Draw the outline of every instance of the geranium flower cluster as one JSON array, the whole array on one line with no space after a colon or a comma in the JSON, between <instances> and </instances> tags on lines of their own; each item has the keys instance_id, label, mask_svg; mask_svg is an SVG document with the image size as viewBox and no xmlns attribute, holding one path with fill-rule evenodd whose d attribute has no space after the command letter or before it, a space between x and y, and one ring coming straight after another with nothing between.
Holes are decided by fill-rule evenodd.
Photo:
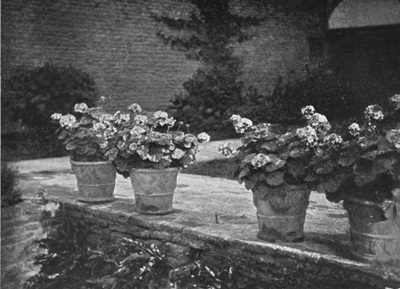
<instances>
[{"instance_id":1,"label":"geranium flower cluster","mask_svg":"<svg viewBox=\"0 0 400 289\"><path fill-rule=\"evenodd\" d=\"M77 103L74 107L74 111L78 118L71 114L63 115L59 113L52 114L51 117L54 121L58 121L60 127L57 131L59 140L61 140L66 150L70 152L72 160L79 161L104 161L105 159L104 153L107 144L106 140L107 134L107 123L113 116L107 116L101 107L96 107L90 108L84 103Z\"/></svg>"},{"instance_id":2,"label":"geranium flower cluster","mask_svg":"<svg viewBox=\"0 0 400 289\"><path fill-rule=\"evenodd\" d=\"M114 133L105 135L107 143L107 151L105 155L109 160L114 162L119 172L125 176L127 176L132 168L143 168L186 167L196 161L195 155L198 151L198 144L210 141L210 136L204 132L196 136L188 132L186 133L177 129L173 129L176 121L173 117L169 117L166 111L157 111L153 114L149 113L143 113L139 104L133 104L128 107L128 112L115 114L110 121L104 122L107 126L106 130L110 130Z\"/></svg>"},{"instance_id":3,"label":"geranium flower cluster","mask_svg":"<svg viewBox=\"0 0 400 289\"><path fill-rule=\"evenodd\" d=\"M225 143L223 144L219 144L217 148L217 152L221 153L222 154L227 157L231 157L235 155L236 151L236 149L232 147L230 143Z\"/></svg>"},{"instance_id":4,"label":"geranium flower cluster","mask_svg":"<svg viewBox=\"0 0 400 289\"><path fill-rule=\"evenodd\" d=\"M230 119L232 122L236 131L236 132L241 134L245 132L248 128L250 128L253 124L251 120L247 118L242 118L238 115L232 115L232 117Z\"/></svg>"},{"instance_id":5,"label":"geranium flower cluster","mask_svg":"<svg viewBox=\"0 0 400 289\"><path fill-rule=\"evenodd\" d=\"M175 119L168 116L167 112L159 111L152 113L142 113L142 109L138 103L131 104L126 111L118 111L113 114L108 114L100 107L89 108L85 103L77 103L74 108L74 112L78 115L78 119L72 114L63 115L59 113L55 113L50 117L59 123L59 139L63 140L65 146L72 154L72 159L80 161L109 160L114 162L120 172L124 174L134 167L153 168L169 167L174 166L185 167L196 161L195 156L198 151L198 144L210 141L210 136L206 133L200 133L197 137L189 132L185 133L179 129L173 130Z\"/></svg>"},{"instance_id":6,"label":"geranium flower cluster","mask_svg":"<svg viewBox=\"0 0 400 289\"><path fill-rule=\"evenodd\" d=\"M312 147L327 146L333 146L342 142L342 138L335 134L327 135L331 128L331 126L326 117L326 116L316 112L314 107L311 104L301 109L301 111L304 119L306 120L307 126L297 129L297 134L308 146Z\"/></svg>"},{"instance_id":7,"label":"geranium flower cluster","mask_svg":"<svg viewBox=\"0 0 400 289\"><path fill-rule=\"evenodd\" d=\"M397 94L393 95L393 96L389 98L389 101L394 105L396 110L399 110L400 108L400 94Z\"/></svg>"}]
</instances>

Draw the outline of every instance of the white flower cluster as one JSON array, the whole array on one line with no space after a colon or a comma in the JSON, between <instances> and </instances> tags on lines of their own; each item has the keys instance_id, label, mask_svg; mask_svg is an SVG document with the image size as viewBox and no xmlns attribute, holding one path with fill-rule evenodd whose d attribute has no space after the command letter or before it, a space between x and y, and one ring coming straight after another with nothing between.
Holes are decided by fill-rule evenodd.
<instances>
[{"instance_id":1,"label":"white flower cluster","mask_svg":"<svg viewBox=\"0 0 400 289\"><path fill-rule=\"evenodd\" d=\"M370 119L381 120L383 120L384 116L383 112L381 107L377 105L368 105L364 113L368 121L370 121Z\"/></svg>"},{"instance_id":2,"label":"white flower cluster","mask_svg":"<svg viewBox=\"0 0 400 289\"><path fill-rule=\"evenodd\" d=\"M139 138L142 134L146 132L146 130L139 126L135 126L130 130L130 134L135 138Z\"/></svg>"},{"instance_id":3,"label":"white flower cluster","mask_svg":"<svg viewBox=\"0 0 400 289\"><path fill-rule=\"evenodd\" d=\"M136 124L141 125L145 125L148 121L148 117L144 115L137 115L134 118L134 122L135 120Z\"/></svg>"},{"instance_id":4,"label":"white flower cluster","mask_svg":"<svg viewBox=\"0 0 400 289\"><path fill-rule=\"evenodd\" d=\"M201 143L208 143L210 141L210 137L207 133L204 132L200 133L197 137L198 141Z\"/></svg>"},{"instance_id":5,"label":"white flower cluster","mask_svg":"<svg viewBox=\"0 0 400 289\"><path fill-rule=\"evenodd\" d=\"M348 128L350 135L355 136L359 135L361 131L361 129L359 125L360 124L354 123L352 123Z\"/></svg>"},{"instance_id":6,"label":"white flower cluster","mask_svg":"<svg viewBox=\"0 0 400 289\"><path fill-rule=\"evenodd\" d=\"M386 139L391 143L393 143L396 148L396 149L400 149L400 129L392 129L386 133Z\"/></svg>"},{"instance_id":7,"label":"white flower cluster","mask_svg":"<svg viewBox=\"0 0 400 289\"><path fill-rule=\"evenodd\" d=\"M238 115L232 115L230 119L232 122L234 126L236 132L242 134L249 128L253 126L253 124L251 120L247 118L242 118Z\"/></svg>"},{"instance_id":8,"label":"white flower cluster","mask_svg":"<svg viewBox=\"0 0 400 289\"><path fill-rule=\"evenodd\" d=\"M258 168L262 168L263 167L267 164L271 163L272 161L270 157L264 154L260 153L253 157L252 161L251 159L251 163L254 167Z\"/></svg>"},{"instance_id":9,"label":"white flower cluster","mask_svg":"<svg viewBox=\"0 0 400 289\"><path fill-rule=\"evenodd\" d=\"M400 94L396 94L389 98L389 100L394 104L396 108L395 108L396 110L400 109Z\"/></svg>"},{"instance_id":10,"label":"white flower cluster","mask_svg":"<svg viewBox=\"0 0 400 289\"><path fill-rule=\"evenodd\" d=\"M232 147L230 143L226 143L218 145L217 150L218 152L223 154L224 156L229 157L234 156L235 152L236 154L236 149Z\"/></svg>"},{"instance_id":11,"label":"white flower cluster","mask_svg":"<svg viewBox=\"0 0 400 289\"><path fill-rule=\"evenodd\" d=\"M77 103L76 105L75 103L74 110L75 112L84 113L88 108L87 104L85 103Z\"/></svg>"},{"instance_id":12,"label":"white flower cluster","mask_svg":"<svg viewBox=\"0 0 400 289\"><path fill-rule=\"evenodd\" d=\"M175 123L175 119L172 117L168 118L168 114L166 112L162 111L157 111L154 113L154 117L156 120L158 125L162 126L166 125L170 127L174 126Z\"/></svg>"},{"instance_id":13,"label":"white flower cluster","mask_svg":"<svg viewBox=\"0 0 400 289\"><path fill-rule=\"evenodd\" d=\"M316 144L318 139L316 130L313 127L309 126L305 126L307 127L298 128L296 132L299 137L306 140L307 144L311 146L317 145Z\"/></svg>"},{"instance_id":14,"label":"white flower cluster","mask_svg":"<svg viewBox=\"0 0 400 289\"><path fill-rule=\"evenodd\" d=\"M128 113L124 114L126 113L122 113L119 111L117 111L114 115L113 117L116 124L120 124L124 122L128 122L130 119L130 114Z\"/></svg>"},{"instance_id":15,"label":"white flower cluster","mask_svg":"<svg viewBox=\"0 0 400 289\"><path fill-rule=\"evenodd\" d=\"M303 107L301 110L301 112L305 119L307 119L311 118L311 117L315 112L315 108L311 105L310 105Z\"/></svg>"},{"instance_id":16,"label":"white flower cluster","mask_svg":"<svg viewBox=\"0 0 400 289\"><path fill-rule=\"evenodd\" d=\"M130 105L126 108L136 114L138 114L142 112L142 110L139 104L134 103Z\"/></svg>"},{"instance_id":17,"label":"white flower cluster","mask_svg":"<svg viewBox=\"0 0 400 289\"><path fill-rule=\"evenodd\" d=\"M326 136L323 141L325 145L326 144L332 146L339 144L340 144L344 141L343 140L341 136L334 133L333 133Z\"/></svg>"},{"instance_id":18,"label":"white flower cluster","mask_svg":"<svg viewBox=\"0 0 400 289\"><path fill-rule=\"evenodd\" d=\"M297 129L297 135L301 138L305 140L308 146L315 147L319 145L319 140L323 138L331 128L331 126L326 117L327 116L315 112L315 108L310 105L301 109L303 116L307 122L307 126Z\"/></svg>"},{"instance_id":19,"label":"white flower cluster","mask_svg":"<svg viewBox=\"0 0 400 289\"><path fill-rule=\"evenodd\" d=\"M71 115L72 114L68 114L63 116L60 118L60 123L61 127L71 127L76 121L76 120L75 116Z\"/></svg>"}]
</instances>

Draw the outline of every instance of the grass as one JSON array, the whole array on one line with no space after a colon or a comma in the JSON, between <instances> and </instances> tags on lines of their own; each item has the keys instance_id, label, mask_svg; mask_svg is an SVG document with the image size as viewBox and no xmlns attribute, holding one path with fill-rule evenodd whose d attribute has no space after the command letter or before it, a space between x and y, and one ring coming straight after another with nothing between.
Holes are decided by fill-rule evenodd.
<instances>
[{"instance_id":1,"label":"grass","mask_svg":"<svg viewBox=\"0 0 400 289\"><path fill-rule=\"evenodd\" d=\"M183 173L208 176L213 177L224 178L234 180L234 174L236 167L236 165L233 159L218 159L205 162L200 162L194 165L190 166L182 171Z\"/></svg>"}]
</instances>

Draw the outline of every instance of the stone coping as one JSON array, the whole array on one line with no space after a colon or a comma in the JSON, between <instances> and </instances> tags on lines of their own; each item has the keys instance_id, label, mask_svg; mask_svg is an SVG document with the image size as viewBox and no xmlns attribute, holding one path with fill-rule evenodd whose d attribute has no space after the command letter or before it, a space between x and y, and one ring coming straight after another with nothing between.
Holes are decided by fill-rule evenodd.
<instances>
[{"instance_id":1,"label":"stone coping","mask_svg":"<svg viewBox=\"0 0 400 289\"><path fill-rule=\"evenodd\" d=\"M305 227L305 241L300 243L285 243L281 242L271 243L257 239L258 227L256 217L256 210L252 202L252 194L235 181L217 178L185 174L183 170L178 177L178 183L174 198L174 206L175 212L169 215L159 216L139 215L135 210L133 189L129 179L125 179L121 176L117 176L114 194L116 198L115 202L103 204L88 204L77 201L78 194L75 177L72 172L68 158L51 159L21 162L15 163L15 167L20 168L20 187L25 198L36 198L38 190L46 190L49 199L62 203L79 211L96 215L100 213L104 219L111 218L123 220L124 227L128 232L130 224L156 230L161 229L182 234L190 235L192 239L207 242L217 242L224 243L237 248L245 248L253 253L259 253L263 256L271 255L300 260L304 262L320 266L334 267L338 270L352 271L377 278L400 287L400 278L390 273L390 268L356 261L350 254L349 226L346 212L340 204L328 202L323 195L313 192L310 197L310 205L307 211Z\"/></svg>"}]
</instances>

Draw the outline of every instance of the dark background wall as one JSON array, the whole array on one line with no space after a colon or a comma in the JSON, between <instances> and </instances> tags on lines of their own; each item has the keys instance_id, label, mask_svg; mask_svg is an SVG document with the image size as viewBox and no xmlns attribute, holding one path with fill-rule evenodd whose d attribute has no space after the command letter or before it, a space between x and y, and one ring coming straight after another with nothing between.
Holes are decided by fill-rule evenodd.
<instances>
[{"instance_id":1,"label":"dark background wall","mask_svg":"<svg viewBox=\"0 0 400 289\"><path fill-rule=\"evenodd\" d=\"M183 91L182 84L201 66L200 62L186 59L182 52L176 51L165 45L156 35L158 31L168 29L161 24L156 22L150 17L150 13L164 13L173 17L186 17L193 8L186 0L90 0L86 1L72 0L2 0L2 37L2 68L5 73L17 65L40 66L49 63L60 65L71 65L89 73L95 80L99 96L105 96L107 101L106 107L111 111L123 108L135 101L150 110L165 109L175 94ZM236 53L243 57L243 78L247 85L254 85L263 95L271 92L279 75L284 78L301 76L305 65L319 59L309 58L309 38L318 37L324 32L326 22L323 1L305 0L277 1L257 1L231 0L231 9L240 14L251 14L265 19L260 26L251 28L252 39L241 44L232 43Z\"/></svg>"}]
</instances>

